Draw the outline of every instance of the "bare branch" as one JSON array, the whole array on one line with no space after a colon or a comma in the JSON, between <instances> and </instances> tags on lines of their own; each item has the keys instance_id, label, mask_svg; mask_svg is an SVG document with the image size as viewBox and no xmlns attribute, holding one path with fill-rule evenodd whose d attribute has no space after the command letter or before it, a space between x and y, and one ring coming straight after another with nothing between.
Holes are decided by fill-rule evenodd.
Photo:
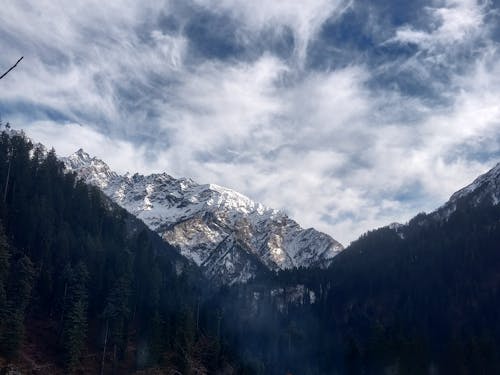
<instances>
[{"instance_id":1,"label":"bare branch","mask_svg":"<svg viewBox=\"0 0 500 375\"><path fill-rule=\"evenodd\" d=\"M10 71L14 69L23 58L23 55L17 62L4 73L0 76L0 79L4 78Z\"/></svg>"}]
</instances>

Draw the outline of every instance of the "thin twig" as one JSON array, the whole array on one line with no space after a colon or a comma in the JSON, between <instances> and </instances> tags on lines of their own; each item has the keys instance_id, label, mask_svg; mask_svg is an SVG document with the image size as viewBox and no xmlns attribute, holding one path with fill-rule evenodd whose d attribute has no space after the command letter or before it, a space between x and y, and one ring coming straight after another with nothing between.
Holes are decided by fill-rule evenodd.
<instances>
[{"instance_id":1,"label":"thin twig","mask_svg":"<svg viewBox=\"0 0 500 375\"><path fill-rule=\"evenodd\" d=\"M10 71L14 69L23 58L23 55L17 62L4 73L0 76L0 79L4 78L4 76L6 76Z\"/></svg>"}]
</instances>

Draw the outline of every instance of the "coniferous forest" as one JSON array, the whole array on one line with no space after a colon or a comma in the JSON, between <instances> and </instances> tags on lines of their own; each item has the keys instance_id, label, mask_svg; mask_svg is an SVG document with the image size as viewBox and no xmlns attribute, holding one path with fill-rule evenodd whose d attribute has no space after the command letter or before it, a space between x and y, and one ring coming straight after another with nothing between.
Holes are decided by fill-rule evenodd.
<instances>
[{"instance_id":1,"label":"coniferous forest","mask_svg":"<svg viewBox=\"0 0 500 375\"><path fill-rule=\"evenodd\" d=\"M500 373L500 321L500 205L488 205L472 208L460 201L457 211L445 222L434 220L430 215L420 214L411 221L402 234L386 227L367 233L336 257L332 265L326 270L299 270L282 272L272 281L262 280L246 286L249 293L236 288L226 302L237 300L242 304L230 312L241 318L241 311L250 311L255 303L249 296L259 290L261 296L255 314L248 314L238 335L232 338L237 343L245 345L260 373L280 374L285 366L294 374L492 374ZM294 300L292 296L297 292L297 284L310 292ZM246 330L253 332L255 341L249 343ZM273 291L279 291L284 298L273 298Z\"/></svg>"},{"instance_id":2,"label":"coniferous forest","mask_svg":"<svg viewBox=\"0 0 500 375\"><path fill-rule=\"evenodd\" d=\"M3 132L0 139L0 354L0 368L7 369L11 366L22 373L90 373L252 374L500 374L500 244L500 205L487 204L472 206L464 198L447 220L438 220L431 215L419 214L399 231L386 227L366 233L335 258L327 269L302 269L264 274L249 283L219 287L208 282L200 272L141 222L113 203L98 190L79 181L73 174L65 172L54 151L47 152L21 135Z\"/></svg>"},{"instance_id":3,"label":"coniferous forest","mask_svg":"<svg viewBox=\"0 0 500 375\"><path fill-rule=\"evenodd\" d=\"M101 192L76 180L74 175L65 173L53 150L47 153L21 135L10 136L3 131L0 141L0 179L2 183L0 249L0 340L1 366L12 360L20 361L22 372L37 371L43 373L119 373L161 366L164 372L171 373L213 373L226 367L238 370L231 362L231 356L221 344L217 310L203 309L200 275L140 222L103 196Z\"/></svg>"},{"instance_id":4,"label":"coniferous forest","mask_svg":"<svg viewBox=\"0 0 500 375\"><path fill-rule=\"evenodd\" d=\"M0 8L0 375L500 375L500 0L71 0L6 0Z\"/></svg>"}]
</instances>

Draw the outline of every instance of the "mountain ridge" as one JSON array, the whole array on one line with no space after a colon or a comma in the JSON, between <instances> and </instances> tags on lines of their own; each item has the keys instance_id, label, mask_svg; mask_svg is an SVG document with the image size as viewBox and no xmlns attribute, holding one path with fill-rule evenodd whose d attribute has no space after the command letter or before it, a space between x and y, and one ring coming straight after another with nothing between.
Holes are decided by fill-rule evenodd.
<instances>
[{"instance_id":1,"label":"mountain ridge","mask_svg":"<svg viewBox=\"0 0 500 375\"><path fill-rule=\"evenodd\" d=\"M500 162L486 172L480 175L469 184L452 194L448 201L430 214L435 218L443 220L447 220L450 214L454 212L459 204L465 204L475 207L482 204L495 205L500 202Z\"/></svg>"},{"instance_id":2,"label":"mountain ridge","mask_svg":"<svg viewBox=\"0 0 500 375\"><path fill-rule=\"evenodd\" d=\"M452 214L457 210L459 206L467 206L474 208L480 205L489 205L494 206L500 202L500 161L494 167L477 177L469 184L453 193L446 202L428 214L422 213L416 215L408 222L403 224L395 222L381 228L387 228L397 233L400 238L405 239L405 232L413 221L422 224L427 220L442 221L447 221Z\"/></svg>"},{"instance_id":3,"label":"mountain ridge","mask_svg":"<svg viewBox=\"0 0 500 375\"><path fill-rule=\"evenodd\" d=\"M298 267L327 266L331 261L343 248L341 244L326 234L312 228L304 229L281 211L266 207L235 191L215 184L199 184L188 178L175 178L165 173L157 173L148 175L132 174L120 175L110 169L105 162L86 153L82 148L68 157L61 159L65 164L68 171L73 171L83 180L98 187L114 201L142 220L166 241L179 248L180 253L201 267L209 277L219 279L224 283L244 282L256 275L259 268L274 271Z\"/></svg>"}]
</instances>

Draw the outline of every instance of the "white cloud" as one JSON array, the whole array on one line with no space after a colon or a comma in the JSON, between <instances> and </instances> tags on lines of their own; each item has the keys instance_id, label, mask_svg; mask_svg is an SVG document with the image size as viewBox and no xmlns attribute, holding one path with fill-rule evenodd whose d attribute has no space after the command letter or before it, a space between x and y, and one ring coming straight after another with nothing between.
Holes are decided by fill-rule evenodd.
<instances>
[{"instance_id":1,"label":"white cloud","mask_svg":"<svg viewBox=\"0 0 500 375\"><path fill-rule=\"evenodd\" d=\"M430 7L426 9L434 23L440 25L429 31L419 30L407 25L402 27L396 31L395 37L391 41L403 43L414 43L425 49L442 48L448 48L453 46L453 44L473 40L482 30L483 22L485 14L485 5L475 0L446 0L442 6L433 8Z\"/></svg>"},{"instance_id":2,"label":"white cloud","mask_svg":"<svg viewBox=\"0 0 500 375\"><path fill-rule=\"evenodd\" d=\"M75 1L70 8L63 2L39 1L34 2L10 2L0 9L3 22L2 29L15 46L9 51L12 56L24 55L25 59L13 75L4 81L0 97L3 101L29 100L38 106L44 106L59 112L64 117L77 121L90 117L95 121L114 123L124 123L128 128L136 126L136 131L140 131L140 124L147 116L149 96L159 89L150 75L169 77L178 73L182 66L187 42L183 36L163 35L159 30L150 30L151 41L146 43L140 39L136 29L145 22L156 17L160 9L169 7L161 2L138 3L134 1L120 2ZM134 110L130 111L127 95L134 93L136 102Z\"/></svg>"},{"instance_id":3,"label":"white cloud","mask_svg":"<svg viewBox=\"0 0 500 375\"><path fill-rule=\"evenodd\" d=\"M62 124L49 121L34 121L24 128L27 135L36 142L39 142L50 148L54 147L58 156L67 156L82 148L91 155L100 158L110 165L112 169L120 173L140 171L144 173L151 173L155 171L156 164L145 161L145 147L139 148L130 142L114 139L88 127L73 123Z\"/></svg>"},{"instance_id":4,"label":"white cloud","mask_svg":"<svg viewBox=\"0 0 500 375\"><path fill-rule=\"evenodd\" d=\"M106 161L117 171L165 171L177 177L185 176L234 188L268 205L283 209L305 226L316 226L346 244L368 229L395 221L407 220L418 211L434 209L453 192L493 164L489 157L479 159L470 155L487 150L492 155L500 152L491 134L499 134L500 67L495 47L482 50L482 58L466 73L451 73L449 86L443 88L452 105L438 106L385 89L373 89L368 84L374 73L367 66L357 65L326 72L308 72L295 60L303 60L307 46L327 18L342 11L347 3L318 0L305 2L287 1L257 2L200 0L196 2L214 11L229 12L255 34L272 25L291 27L299 42L294 60L284 61L268 53L250 61L198 61L194 67L185 60L190 41L180 34L169 35L154 27L140 29L149 22L152 26L160 9L169 11L169 4L127 2L121 3L75 2L70 10L55 2L10 2L0 9L3 24L0 28L10 38L8 54L27 53L23 66L2 83L0 101L9 103L19 101L34 104L43 108L21 112L9 121L26 127L28 134L36 140L55 147L61 156L82 148ZM429 10L440 23L432 32L401 28L396 35L396 41L417 43L423 49L431 49L442 44L451 46L481 32L482 8L474 1L448 1L445 6ZM59 113L64 120L48 120L43 116L46 108ZM420 76L431 86L433 78L429 70L423 68ZM407 69L415 69L415 61L409 61ZM142 40L138 29L147 34Z\"/></svg>"}]
</instances>

